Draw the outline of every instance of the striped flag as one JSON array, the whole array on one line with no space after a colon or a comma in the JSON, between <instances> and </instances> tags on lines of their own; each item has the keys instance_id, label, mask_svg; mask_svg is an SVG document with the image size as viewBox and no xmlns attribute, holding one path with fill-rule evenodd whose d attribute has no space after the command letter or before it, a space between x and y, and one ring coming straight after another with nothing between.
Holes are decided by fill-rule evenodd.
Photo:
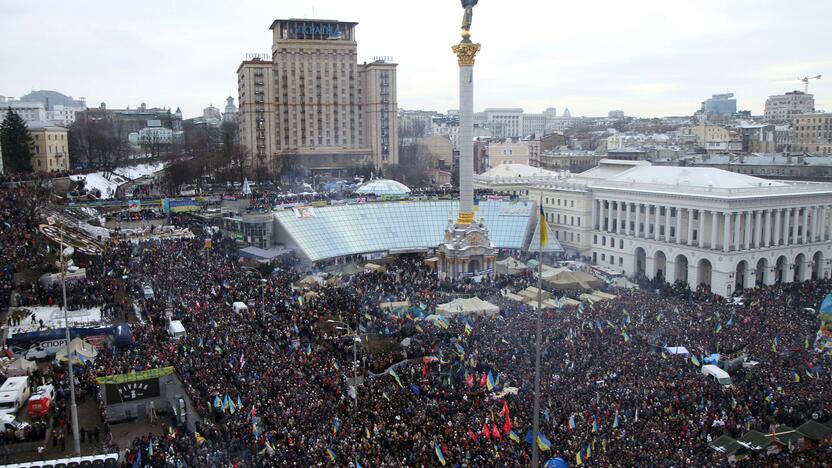
<instances>
[{"instance_id":1,"label":"striped flag","mask_svg":"<svg viewBox=\"0 0 832 468\"><path fill-rule=\"evenodd\" d=\"M546 221L545 216L542 205L540 205L539 215L540 245L541 249L548 244L548 225Z\"/></svg>"}]
</instances>

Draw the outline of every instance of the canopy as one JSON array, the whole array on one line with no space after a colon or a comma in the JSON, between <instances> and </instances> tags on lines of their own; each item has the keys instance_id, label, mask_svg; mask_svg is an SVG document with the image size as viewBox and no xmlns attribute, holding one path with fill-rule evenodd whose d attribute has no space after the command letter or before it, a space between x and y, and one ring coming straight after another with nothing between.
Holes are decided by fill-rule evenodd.
<instances>
[{"instance_id":1,"label":"canopy","mask_svg":"<svg viewBox=\"0 0 832 468\"><path fill-rule=\"evenodd\" d=\"M37 369L37 364L22 357L11 362L6 368L7 377L22 376L28 375L28 371L33 371Z\"/></svg>"},{"instance_id":2,"label":"canopy","mask_svg":"<svg viewBox=\"0 0 832 468\"><path fill-rule=\"evenodd\" d=\"M518 294L523 297L531 301L536 302L538 297L538 288L533 286L529 286L524 290L520 291ZM541 300L545 301L552 298L552 293L545 291L541 291Z\"/></svg>"},{"instance_id":3,"label":"canopy","mask_svg":"<svg viewBox=\"0 0 832 468\"><path fill-rule=\"evenodd\" d=\"M73 363L84 364L88 361L94 361L98 354L98 352L92 344L76 336L70 343L69 348L69 355L73 358ZM63 362L67 360L67 349L63 347L56 353L56 360Z\"/></svg>"},{"instance_id":4,"label":"canopy","mask_svg":"<svg viewBox=\"0 0 832 468\"><path fill-rule=\"evenodd\" d=\"M507 274L512 275L520 273L527 270L527 266L521 262L511 257L507 258L496 262L496 274Z\"/></svg>"},{"instance_id":5,"label":"canopy","mask_svg":"<svg viewBox=\"0 0 832 468\"><path fill-rule=\"evenodd\" d=\"M364 269L367 271L373 272L380 271L385 271L384 267L380 265L372 263L368 263L364 265Z\"/></svg>"},{"instance_id":6,"label":"canopy","mask_svg":"<svg viewBox=\"0 0 832 468\"><path fill-rule=\"evenodd\" d=\"M477 297L464 299L460 298L445 304L438 305L436 309L437 313L444 316L453 316L459 314L473 314L491 317L495 315L499 312L499 307Z\"/></svg>"},{"instance_id":7,"label":"canopy","mask_svg":"<svg viewBox=\"0 0 832 468\"><path fill-rule=\"evenodd\" d=\"M517 302L524 302L525 298L517 294L510 292L505 295L506 298L513 300Z\"/></svg>"},{"instance_id":8,"label":"canopy","mask_svg":"<svg viewBox=\"0 0 832 468\"><path fill-rule=\"evenodd\" d=\"M679 355L686 356L690 354L688 350L683 346L669 346L664 348L671 354L674 355Z\"/></svg>"},{"instance_id":9,"label":"canopy","mask_svg":"<svg viewBox=\"0 0 832 468\"><path fill-rule=\"evenodd\" d=\"M602 287L604 283L599 279L589 274L578 271L576 272L565 269L561 269L555 273L548 276L544 274L543 280L552 287L555 291L572 290L579 290L588 291Z\"/></svg>"}]
</instances>

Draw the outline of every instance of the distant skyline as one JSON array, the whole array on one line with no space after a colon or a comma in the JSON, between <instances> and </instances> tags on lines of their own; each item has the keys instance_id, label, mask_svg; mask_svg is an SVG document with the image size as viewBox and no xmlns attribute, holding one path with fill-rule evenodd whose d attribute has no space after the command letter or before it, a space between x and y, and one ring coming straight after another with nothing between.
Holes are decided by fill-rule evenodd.
<instances>
[{"instance_id":1,"label":"distant skyline","mask_svg":"<svg viewBox=\"0 0 832 468\"><path fill-rule=\"evenodd\" d=\"M475 111L490 107L519 107L536 114L548 107L569 108L573 116L601 116L616 108L638 117L692 115L711 94L734 92L740 109L760 116L767 96L804 88L798 76L823 74L823 79L809 82L818 108L832 111L832 33L827 24L832 15L832 2L811 0L767 0L703 1L657 0L570 2L481 0L474 11L472 39L483 45L476 64ZM95 0L68 2L57 0L27 2L0 0L0 14L4 19L4 44L0 51L0 95L19 97L37 88L55 90L74 97L86 96L88 105L96 108L102 100L111 108L136 107L142 102L152 107L180 107L186 118L198 116L210 104L223 109L227 95L237 99L236 69L247 53L269 53L271 45L270 23L277 18L315 18L357 22L359 60L371 60L375 56L392 56L398 64L398 107L444 112L457 107L457 65L449 46L458 42L462 11L458 0L385 1L381 0L336 1L240 0L232 2L184 0L173 2L150 0L136 4Z\"/></svg>"}]
</instances>

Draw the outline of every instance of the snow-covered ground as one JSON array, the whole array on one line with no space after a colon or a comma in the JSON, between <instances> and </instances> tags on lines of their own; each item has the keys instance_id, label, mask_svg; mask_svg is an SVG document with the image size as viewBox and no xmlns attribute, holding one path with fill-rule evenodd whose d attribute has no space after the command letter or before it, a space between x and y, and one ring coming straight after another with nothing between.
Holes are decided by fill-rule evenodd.
<instances>
[{"instance_id":1,"label":"snow-covered ground","mask_svg":"<svg viewBox=\"0 0 832 468\"><path fill-rule=\"evenodd\" d=\"M152 174L164 168L164 163L156 163L152 164L142 164L115 169L114 174L110 174L110 179L105 178L103 172L98 172L87 174L69 176L73 180L86 179L86 187L88 190L95 189L99 190L103 199L108 199L113 197L119 185L144 176Z\"/></svg>"},{"instance_id":2,"label":"snow-covered ground","mask_svg":"<svg viewBox=\"0 0 832 468\"><path fill-rule=\"evenodd\" d=\"M10 315L16 311L29 311L30 313L25 316L22 321L20 326L9 327L9 336L19 333L24 333L38 330L39 324L39 320L43 320L44 327L52 329L65 327L64 315L58 306L44 307L22 307L9 309ZM70 326L84 326L103 325L106 323L102 320L100 308L96 308L68 311ZM32 315L34 315L34 324L32 321Z\"/></svg>"}]
</instances>

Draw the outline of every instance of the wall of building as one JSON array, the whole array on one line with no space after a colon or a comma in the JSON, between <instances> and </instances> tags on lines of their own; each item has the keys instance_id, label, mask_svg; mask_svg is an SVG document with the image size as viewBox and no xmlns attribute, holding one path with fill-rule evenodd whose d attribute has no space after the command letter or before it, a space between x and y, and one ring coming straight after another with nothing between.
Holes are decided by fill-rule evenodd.
<instances>
[{"instance_id":1,"label":"wall of building","mask_svg":"<svg viewBox=\"0 0 832 468\"><path fill-rule=\"evenodd\" d=\"M48 126L44 127L33 127L29 129L31 135L33 139L32 154L32 165L34 170L48 172L69 170L68 129L61 127Z\"/></svg>"}]
</instances>

